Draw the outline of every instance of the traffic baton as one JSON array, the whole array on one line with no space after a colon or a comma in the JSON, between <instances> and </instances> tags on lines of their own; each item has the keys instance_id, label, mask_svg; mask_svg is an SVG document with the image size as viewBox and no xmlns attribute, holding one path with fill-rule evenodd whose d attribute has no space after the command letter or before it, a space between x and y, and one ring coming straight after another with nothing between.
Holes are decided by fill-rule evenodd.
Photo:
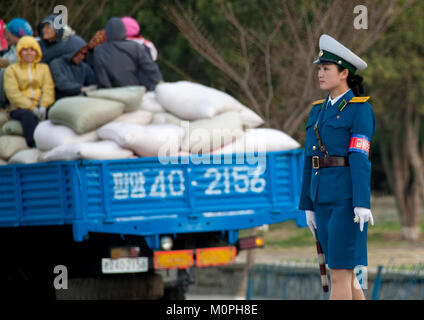
<instances>
[{"instance_id":1,"label":"traffic baton","mask_svg":"<svg viewBox=\"0 0 424 320\"><path fill-rule=\"evenodd\" d=\"M317 232L314 228L315 233L314 235L316 243L317 252L321 278L322 287L324 292L328 292L329 291L328 278L326 269L326 265L325 256L323 252L322 248L317 236Z\"/></svg>"}]
</instances>

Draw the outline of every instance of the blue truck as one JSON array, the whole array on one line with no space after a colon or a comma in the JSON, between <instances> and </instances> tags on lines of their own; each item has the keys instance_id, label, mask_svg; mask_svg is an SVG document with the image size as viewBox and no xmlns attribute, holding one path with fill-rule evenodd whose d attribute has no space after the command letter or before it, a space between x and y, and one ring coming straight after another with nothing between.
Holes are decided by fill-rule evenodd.
<instances>
[{"instance_id":1,"label":"blue truck","mask_svg":"<svg viewBox=\"0 0 424 320\"><path fill-rule=\"evenodd\" d=\"M296 219L298 227L306 227L304 212L297 210L301 184L303 149L251 155L232 154L228 155L178 157L166 159L142 158L119 160L81 160L0 166L0 229L2 260L0 268L1 286L0 297L63 298L95 299L130 298L152 299L157 298L182 299L189 284L193 283L193 268L220 266L234 262L240 250L263 247L262 237L239 237L240 230Z\"/></svg>"}]
</instances>

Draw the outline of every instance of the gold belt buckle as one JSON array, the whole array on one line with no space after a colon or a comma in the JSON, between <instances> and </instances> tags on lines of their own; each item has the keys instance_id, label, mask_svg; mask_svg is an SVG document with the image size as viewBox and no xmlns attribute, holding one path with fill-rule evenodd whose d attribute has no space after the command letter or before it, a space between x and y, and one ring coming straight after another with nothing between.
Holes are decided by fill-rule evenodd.
<instances>
[{"instance_id":1,"label":"gold belt buckle","mask_svg":"<svg viewBox=\"0 0 424 320\"><path fill-rule=\"evenodd\" d=\"M313 169L318 169L320 168L319 163L319 157L317 156L313 156L312 159L312 165Z\"/></svg>"}]
</instances>

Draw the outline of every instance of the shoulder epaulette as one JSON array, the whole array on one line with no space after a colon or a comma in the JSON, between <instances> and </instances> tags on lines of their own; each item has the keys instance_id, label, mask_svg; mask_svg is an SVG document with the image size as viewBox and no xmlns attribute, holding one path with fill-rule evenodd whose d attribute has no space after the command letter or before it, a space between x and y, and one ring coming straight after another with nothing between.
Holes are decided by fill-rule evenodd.
<instances>
[{"instance_id":1,"label":"shoulder epaulette","mask_svg":"<svg viewBox=\"0 0 424 320\"><path fill-rule=\"evenodd\" d=\"M348 102L351 103L362 103L366 102L371 98L368 96L366 97L354 97Z\"/></svg>"},{"instance_id":2,"label":"shoulder epaulette","mask_svg":"<svg viewBox=\"0 0 424 320\"><path fill-rule=\"evenodd\" d=\"M317 100L312 103L313 106L324 103L325 101L325 99L321 99L323 100Z\"/></svg>"}]
</instances>

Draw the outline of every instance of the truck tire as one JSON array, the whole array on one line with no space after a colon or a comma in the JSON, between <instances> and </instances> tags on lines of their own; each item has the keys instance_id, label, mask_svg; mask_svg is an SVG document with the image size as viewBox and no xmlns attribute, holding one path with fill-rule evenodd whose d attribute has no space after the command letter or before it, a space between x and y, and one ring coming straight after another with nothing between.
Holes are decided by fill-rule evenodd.
<instances>
[{"instance_id":1,"label":"truck tire","mask_svg":"<svg viewBox=\"0 0 424 320\"><path fill-rule=\"evenodd\" d=\"M59 300L152 300L161 298L164 294L164 287L161 275L150 273L148 274L120 275L114 276L104 276L96 278L79 278L69 279L68 284L68 289L64 289L56 290L56 299Z\"/></svg>"},{"instance_id":2,"label":"truck tire","mask_svg":"<svg viewBox=\"0 0 424 320\"><path fill-rule=\"evenodd\" d=\"M165 300L185 300L185 296L187 289L187 287L182 285L176 285L178 286L166 287L165 290L164 295L162 299Z\"/></svg>"},{"instance_id":3,"label":"truck tire","mask_svg":"<svg viewBox=\"0 0 424 320\"><path fill-rule=\"evenodd\" d=\"M21 269L18 269L13 271L7 271L2 274L0 280L0 301L9 300L36 301L43 300L55 300L55 294L51 279L40 271L39 274L26 272Z\"/></svg>"}]
</instances>

